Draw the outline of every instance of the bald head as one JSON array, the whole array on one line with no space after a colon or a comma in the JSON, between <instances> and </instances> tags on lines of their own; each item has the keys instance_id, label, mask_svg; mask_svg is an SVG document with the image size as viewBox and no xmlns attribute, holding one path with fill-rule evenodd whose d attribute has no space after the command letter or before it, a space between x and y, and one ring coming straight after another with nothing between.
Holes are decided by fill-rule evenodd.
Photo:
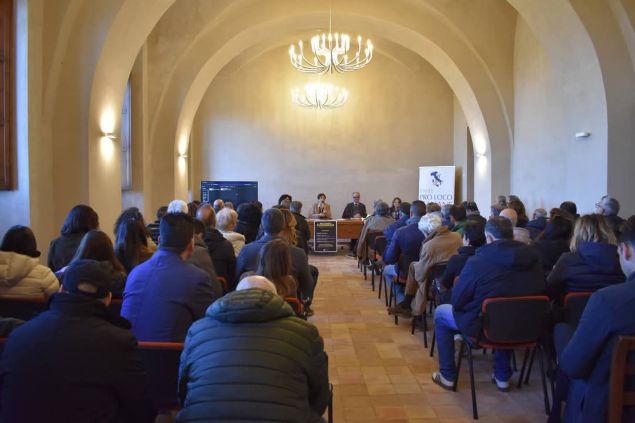
<instances>
[{"instance_id":1,"label":"bald head","mask_svg":"<svg viewBox=\"0 0 635 423\"><path fill-rule=\"evenodd\" d=\"M260 289L271 292L277 295L277 291L275 285L266 278L262 276L254 275L243 278L236 287L236 291L251 289Z\"/></svg>"},{"instance_id":2,"label":"bald head","mask_svg":"<svg viewBox=\"0 0 635 423\"><path fill-rule=\"evenodd\" d=\"M513 227L515 227L517 223L518 217L517 212L514 210L510 208L506 208L500 212L500 217L503 217L511 221Z\"/></svg>"}]
</instances>

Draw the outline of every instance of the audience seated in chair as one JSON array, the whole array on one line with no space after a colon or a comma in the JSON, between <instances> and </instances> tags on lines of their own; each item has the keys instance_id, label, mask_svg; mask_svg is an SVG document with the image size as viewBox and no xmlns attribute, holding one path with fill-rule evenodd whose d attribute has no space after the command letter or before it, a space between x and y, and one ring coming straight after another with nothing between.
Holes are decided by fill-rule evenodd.
<instances>
[{"instance_id":1,"label":"audience seated in chair","mask_svg":"<svg viewBox=\"0 0 635 423\"><path fill-rule=\"evenodd\" d=\"M54 272L68 265L73 257L85 233L91 230L99 228L99 221L97 213L90 207L86 205L77 205L71 209L62 226L60 236L52 241L49 247L47 263L48 267Z\"/></svg>"},{"instance_id":2,"label":"audience seated in chair","mask_svg":"<svg viewBox=\"0 0 635 423\"><path fill-rule=\"evenodd\" d=\"M534 210L533 214L533 218L527 223L526 228L529 231L531 239L534 240L543 232L546 227L547 223L547 211L543 208L539 208Z\"/></svg>"},{"instance_id":3,"label":"audience seated in chair","mask_svg":"<svg viewBox=\"0 0 635 423\"><path fill-rule=\"evenodd\" d=\"M124 267L127 273L130 273L135 267L151 258L155 251L148 244L147 230L141 221L130 219L121 223L118 228L114 249L116 255L120 262Z\"/></svg>"},{"instance_id":4,"label":"audience seated in chair","mask_svg":"<svg viewBox=\"0 0 635 423\"><path fill-rule=\"evenodd\" d=\"M130 220L138 220L142 224L147 240L146 245L152 252L156 251L157 247L145 222L143 215L137 207L129 207L122 212L117 219L114 226L114 235L117 236L120 226L124 223Z\"/></svg>"},{"instance_id":5,"label":"audience seated in chair","mask_svg":"<svg viewBox=\"0 0 635 423\"><path fill-rule=\"evenodd\" d=\"M532 243L529 231L523 227L518 227L518 216L516 211L510 208L506 208L500 212L500 217L507 218L511 222L513 226L514 240L521 242L528 245Z\"/></svg>"},{"instance_id":6,"label":"audience seated in chair","mask_svg":"<svg viewBox=\"0 0 635 423\"><path fill-rule=\"evenodd\" d=\"M540 253L545 274L549 274L552 270L555 264L562 255L570 251L569 247L572 233L573 231L572 222L568 219L560 215L556 215L550 218L544 230L536 239L534 245Z\"/></svg>"},{"instance_id":7,"label":"audience seated in chair","mask_svg":"<svg viewBox=\"0 0 635 423\"><path fill-rule=\"evenodd\" d=\"M4 295L39 296L48 297L58 291L59 287L58 279L48 267L39 264L38 258L41 254L37 249L35 236L30 228L18 225L12 227L5 233L0 246L0 296Z\"/></svg>"},{"instance_id":8,"label":"audience seated in chair","mask_svg":"<svg viewBox=\"0 0 635 423\"><path fill-rule=\"evenodd\" d=\"M487 219L481 215L476 202L472 201L466 201L464 205L466 209L467 215L467 219L476 221L480 223L484 226L486 223Z\"/></svg>"},{"instance_id":9,"label":"audience seated in chair","mask_svg":"<svg viewBox=\"0 0 635 423\"><path fill-rule=\"evenodd\" d=\"M225 207L216 214L217 228L223 236L226 239L231 242L236 257L245 244L245 236L239 233L234 231L237 223L238 216L237 212L232 209Z\"/></svg>"},{"instance_id":10,"label":"audience seated in chair","mask_svg":"<svg viewBox=\"0 0 635 423\"><path fill-rule=\"evenodd\" d=\"M529 219L526 213L526 209L524 204L517 196L510 195L509 198L507 207L515 211L517 215L517 222L515 226L521 228L525 228L529 220Z\"/></svg>"},{"instance_id":11,"label":"audience seated in chair","mask_svg":"<svg viewBox=\"0 0 635 423\"><path fill-rule=\"evenodd\" d=\"M258 206L252 203L242 203L237 207L238 219L235 230L235 231L243 235L244 235L246 244L253 242L256 238L260 224L262 213Z\"/></svg>"},{"instance_id":12,"label":"audience seated in chair","mask_svg":"<svg viewBox=\"0 0 635 423\"><path fill-rule=\"evenodd\" d=\"M76 260L66 269L62 292L51 298L50 309L16 329L10 335L0 362L0 420L8 422L140 422L154 422L155 412L146 391L145 374L128 321L110 313L107 308L111 298L109 263L90 260Z\"/></svg>"},{"instance_id":13,"label":"audience seated in chair","mask_svg":"<svg viewBox=\"0 0 635 423\"><path fill-rule=\"evenodd\" d=\"M111 265L111 291L114 298L121 299L127 277L127 272L115 254L112 242L106 233L98 230L91 230L85 234L71 262L72 263L77 260L86 259L109 262ZM56 274L61 282L63 279L65 271L68 267L59 270Z\"/></svg>"},{"instance_id":14,"label":"audience seated in chair","mask_svg":"<svg viewBox=\"0 0 635 423\"><path fill-rule=\"evenodd\" d=\"M216 228L216 214L210 204L205 203L201 205L197 211L197 219L203 222L205 226L205 234L203 240L207 247L213 263L217 275L224 278L228 285L228 290L233 290L235 286L235 282L236 256L231 242L224 238L222 234Z\"/></svg>"},{"instance_id":15,"label":"audience seated in chair","mask_svg":"<svg viewBox=\"0 0 635 423\"><path fill-rule=\"evenodd\" d=\"M396 230L388 245L383 257L383 261L385 265L383 273L387 286L392 285L397 277L403 281L407 280L408 268L399 268L398 265L400 257L405 256L408 263L418 260L421 247L424 239L424 235L419 229L418 225L420 220L426 213L426 206L424 202L415 199L410 207L410 216L405 226ZM396 291L397 297L397 304L404 300L404 296L402 283Z\"/></svg>"},{"instance_id":16,"label":"audience seated in chair","mask_svg":"<svg viewBox=\"0 0 635 423\"><path fill-rule=\"evenodd\" d=\"M371 232L383 232L390 224L394 223L394 219L389 214L389 207L387 203L381 201L376 204L374 215L368 218L364 224L357 242L356 248L357 248L356 252L357 256L362 262L366 262L369 257L369 247L367 240L368 234Z\"/></svg>"},{"instance_id":17,"label":"audience seated in chair","mask_svg":"<svg viewBox=\"0 0 635 423\"><path fill-rule=\"evenodd\" d=\"M622 335L635 335L635 257L635 220L625 226L620 238L618 250L621 267L627 278L626 283L617 284L600 289L591 296L576 330L564 323L557 324L554 333L554 342L559 355L558 367L563 374L559 378L556 393L565 390L566 405L564 421L586 423L607 421L610 367L614 348L618 337ZM560 402L555 398L550 422L560 422ZM622 421L635 421L635 408L626 408Z\"/></svg>"},{"instance_id":18,"label":"audience seated in chair","mask_svg":"<svg viewBox=\"0 0 635 423\"><path fill-rule=\"evenodd\" d=\"M192 253L194 246L193 236L194 232L193 218L186 213L168 213L160 222L160 247L151 259L139 265L129 274L124 293L121 315L131 321L133 334L141 341L172 342L182 342L190 325L203 316L207 307L216 299L209 274L187 262Z\"/></svg>"},{"instance_id":19,"label":"audience seated in chair","mask_svg":"<svg viewBox=\"0 0 635 423\"><path fill-rule=\"evenodd\" d=\"M223 421L319 422L330 398L327 359L322 340L315 326L296 317L292 309L276 292L276 286L261 276L249 276L241 281L236 290L216 302L208 309L205 317L192 325L187 336L180 366L179 393L183 406L177 417L178 422Z\"/></svg>"},{"instance_id":20,"label":"audience seated in chair","mask_svg":"<svg viewBox=\"0 0 635 423\"><path fill-rule=\"evenodd\" d=\"M468 220L463 229L463 246L458 249L458 254L449 258L445 271L440 278L440 300L437 304L445 304L451 302L452 289L456 279L458 278L467 260L476 253L477 249L486 243L484 230L486 225L477 220Z\"/></svg>"},{"instance_id":21,"label":"audience seated in chair","mask_svg":"<svg viewBox=\"0 0 635 423\"><path fill-rule=\"evenodd\" d=\"M393 307L389 308L389 314L407 317L413 314L417 316L423 314L426 304L428 287L426 282L428 272L433 266L447 262L451 256L455 255L462 244L461 236L457 233L449 231L447 227L442 225L441 213L435 212L429 212L420 219L418 226L425 238L421 247L418 261L412 262L409 267L405 290L405 300ZM430 205L426 208L430 211Z\"/></svg>"},{"instance_id":22,"label":"audience seated in chair","mask_svg":"<svg viewBox=\"0 0 635 423\"><path fill-rule=\"evenodd\" d=\"M220 298L223 294L223 286L218 280L211 257L203 238L205 234L205 225L199 220L194 218L194 245L192 253L187 262L206 272L210 277L214 298Z\"/></svg>"},{"instance_id":23,"label":"audience seated in chair","mask_svg":"<svg viewBox=\"0 0 635 423\"><path fill-rule=\"evenodd\" d=\"M292 274L292 265L290 249L288 243L281 239L273 239L267 243L261 248L258 268L256 274L266 278L275 285L277 294L283 297L297 297L297 284Z\"/></svg>"},{"instance_id":24,"label":"audience seated in chair","mask_svg":"<svg viewBox=\"0 0 635 423\"><path fill-rule=\"evenodd\" d=\"M480 315L483 301L488 298L504 296L509 297L542 294L545 288L544 277L538 253L535 249L513 239L513 226L509 220L501 217L493 217L486 223L485 232L487 244L479 248L475 255L469 258L462 270L457 284L453 287L452 304L445 304L437 307L434 318L440 371L432 374L433 381L446 389L452 389L456 374L456 366L454 360L454 335L460 332L465 337L475 338L481 331ZM508 389L512 371L510 365L511 352L507 350L495 350L494 355L494 370L493 379L500 390Z\"/></svg>"},{"instance_id":25,"label":"audience seated in chair","mask_svg":"<svg viewBox=\"0 0 635 423\"><path fill-rule=\"evenodd\" d=\"M270 241L276 239L283 239L283 231L285 228L285 221L282 210L273 208L264 211L261 223L265 234L262 238L247 245L242 249L237 261L236 272L236 280L245 272L256 272L258 268L260 250ZM315 283L310 272L307 257L303 250L293 245L289 245L292 263L292 275L298 283L298 287L299 293L302 299L307 300L313 298L313 293L315 289Z\"/></svg>"},{"instance_id":26,"label":"audience seated in chair","mask_svg":"<svg viewBox=\"0 0 635 423\"><path fill-rule=\"evenodd\" d=\"M451 205L449 212L451 227L451 231L458 233L462 238L463 234L463 229L465 224L467 220L467 213L465 208L461 205Z\"/></svg>"},{"instance_id":27,"label":"audience seated in chair","mask_svg":"<svg viewBox=\"0 0 635 423\"><path fill-rule=\"evenodd\" d=\"M410 215L411 203L407 202L400 202L400 210L399 212L400 218L394 222L389 225L384 231L384 235L388 243L393 239L394 234L398 229L407 225L408 220L410 220L412 216ZM425 208L425 203L421 202L424 206Z\"/></svg>"},{"instance_id":28,"label":"audience seated in chair","mask_svg":"<svg viewBox=\"0 0 635 423\"><path fill-rule=\"evenodd\" d=\"M157 209L156 216L156 220L153 222L146 225L151 238L155 245L159 245L159 227L160 221L165 214L167 214L168 206L162 206Z\"/></svg>"},{"instance_id":29,"label":"audience seated in chair","mask_svg":"<svg viewBox=\"0 0 635 423\"><path fill-rule=\"evenodd\" d=\"M584 215L576 221L574 232L570 245L571 252L562 255L547 278L547 291L550 297L560 302L568 292L592 292L609 285L623 282L625 278L618 259L616 241L612 229L601 215Z\"/></svg>"},{"instance_id":30,"label":"audience seated in chair","mask_svg":"<svg viewBox=\"0 0 635 423\"><path fill-rule=\"evenodd\" d=\"M309 248L308 244L311 238L311 234L309 226L306 218L301 214L303 205L301 201L292 201L289 208L293 215L296 221L296 234L298 239L297 246L303 249L308 256L309 253Z\"/></svg>"},{"instance_id":31,"label":"audience seated in chair","mask_svg":"<svg viewBox=\"0 0 635 423\"><path fill-rule=\"evenodd\" d=\"M620 232L620 228L624 221L618 214L620 209L620 205L619 201L614 198L607 196L603 196L600 201L596 205L596 214L602 215L610 226L613 231L616 238L619 238Z\"/></svg>"}]
</instances>

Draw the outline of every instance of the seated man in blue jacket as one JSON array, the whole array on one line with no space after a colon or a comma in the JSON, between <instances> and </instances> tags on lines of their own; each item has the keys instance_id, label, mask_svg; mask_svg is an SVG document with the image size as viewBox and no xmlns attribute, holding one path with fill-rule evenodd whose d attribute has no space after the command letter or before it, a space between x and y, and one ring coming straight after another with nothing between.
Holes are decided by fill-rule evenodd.
<instances>
[{"instance_id":1,"label":"seated man in blue jacket","mask_svg":"<svg viewBox=\"0 0 635 423\"><path fill-rule=\"evenodd\" d=\"M559 356L559 368L571 379L565 408L565 422L600 422L607 421L609 394L610 367L614 348L618 337L622 335L629 336L635 335L635 263L635 219L631 218L624 227L620 237L618 251L622 270L627 276L627 282L606 287L595 292L591 297L585 309L575 333ZM555 342L557 351L573 330L565 324L558 324L555 331ZM625 409L622 421L635 421L635 409L631 407ZM553 416L553 421L557 421L559 416Z\"/></svg>"},{"instance_id":2,"label":"seated man in blue jacket","mask_svg":"<svg viewBox=\"0 0 635 423\"><path fill-rule=\"evenodd\" d=\"M420 248L425 236L418 228L418 224L422 216L426 215L426 204L422 201L417 200L412 202L410 209L410 215L408 220L406 226L397 229L391 239L389 238L389 243L383 257L383 261L386 265L383 274L388 285L392 285L393 281L399 274L405 279L409 271L407 266L403 269L398 269L398 264L400 256L404 256L410 259L407 261L418 261ZM400 283L397 293L397 303L404 301L404 285Z\"/></svg>"},{"instance_id":3,"label":"seated man in blue jacket","mask_svg":"<svg viewBox=\"0 0 635 423\"><path fill-rule=\"evenodd\" d=\"M453 287L452 304L444 304L437 307L434 318L439 360L440 371L432 374L433 381L445 389L452 389L456 374L456 368L454 360L454 335L459 332L464 336L475 338L481 333L480 315L482 304L486 298L505 296L509 297L542 294L546 288L539 254L535 249L513 239L513 227L510 221L501 217L491 217L485 227L486 245L479 248L474 255L468 259L460 274L459 282ZM494 355L494 372L492 378L496 383L499 390L508 390L511 374L510 362L511 350L495 350Z\"/></svg>"},{"instance_id":4,"label":"seated man in blue jacket","mask_svg":"<svg viewBox=\"0 0 635 423\"><path fill-rule=\"evenodd\" d=\"M264 232L263 237L244 246L241 250L237 259L236 274L236 280L239 281L242 274L248 272L254 272L258 269L260 249L271 240L280 238L284 225L284 218L282 212L274 207L265 211L260 222ZM309 269L308 260L305 253L301 248L291 245L290 250L292 262L292 274L295 278L302 298L309 300L313 297L313 293L315 289L315 283Z\"/></svg>"},{"instance_id":5,"label":"seated man in blue jacket","mask_svg":"<svg viewBox=\"0 0 635 423\"><path fill-rule=\"evenodd\" d=\"M402 217L393 223L390 224L384 231L384 235L386 238L388 245L393 238L395 232L400 228L406 226L408 221L411 217L410 214L411 204L407 202L401 202L399 210Z\"/></svg>"},{"instance_id":6,"label":"seated man in blue jacket","mask_svg":"<svg viewBox=\"0 0 635 423\"><path fill-rule=\"evenodd\" d=\"M184 213L167 213L160 222L160 247L150 259L134 268L128 276L123 296L121 315L131 321L133 334L141 341L174 342L182 342L185 338L189 326L195 321L203 317L206 309L216 298L210 275L186 261L191 257L194 246L194 225L192 217Z\"/></svg>"}]
</instances>

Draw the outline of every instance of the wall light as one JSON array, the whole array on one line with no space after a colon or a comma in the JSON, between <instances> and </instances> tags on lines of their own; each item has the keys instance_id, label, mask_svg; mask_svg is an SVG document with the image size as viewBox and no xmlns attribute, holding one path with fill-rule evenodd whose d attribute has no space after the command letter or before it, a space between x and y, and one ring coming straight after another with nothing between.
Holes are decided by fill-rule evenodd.
<instances>
[{"instance_id":1,"label":"wall light","mask_svg":"<svg viewBox=\"0 0 635 423\"><path fill-rule=\"evenodd\" d=\"M116 138L116 137L113 133L109 132L104 132L103 135L103 137L108 138L111 140L115 140Z\"/></svg>"},{"instance_id":2,"label":"wall light","mask_svg":"<svg viewBox=\"0 0 635 423\"><path fill-rule=\"evenodd\" d=\"M481 153L477 152L476 151L475 156L478 159L485 158L486 156L486 154L485 153Z\"/></svg>"}]
</instances>

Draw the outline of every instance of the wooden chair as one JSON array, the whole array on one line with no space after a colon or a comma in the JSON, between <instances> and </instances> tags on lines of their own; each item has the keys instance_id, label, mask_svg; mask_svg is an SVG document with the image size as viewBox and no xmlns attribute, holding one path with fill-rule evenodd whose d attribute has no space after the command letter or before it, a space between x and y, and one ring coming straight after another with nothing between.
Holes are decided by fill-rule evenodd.
<instances>
[{"instance_id":1,"label":"wooden chair","mask_svg":"<svg viewBox=\"0 0 635 423\"><path fill-rule=\"evenodd\" d=\"M499 297L486 299L482 305L482 330L477 339L471 339L464 335L458 356L457 375L454 384L453 391L457 389L463 353L467 350L473 413L474 419L478 419L473 366L473 349L488 348L486 349L512 350L516 348L525 348L525 352L518 385L520 387L524 376L530 351L537 350L541 368L545 412L549 414L549 403L542 348L540 342L548 322L550 310L550 302L547 296L524 296L522 297Z\"/></svg>"},{"instance_id":2,"label":"wooden chair","mask_svg":"<svg viewBox=\"0 0 635 423\"><path fill-rule=\"evenodd\" d=\"M565 297L563 302L564 312L564 321L569 324L574 328L577 327L584 310L593 292L569 292Z\"/></svg>"},{"instance_id":3,"label":"wooden chair","mask_svg":"<svg viewBox=\"0 0 635 423\"><path fill-rule=\"evenodd\" d=\"M48 299L43 296L29 296L8 295L0 297L0 316L5 317L11 317L27 321L31 319L48 308Z\"/></svg>"},{"instance_id":4,"label":"wooden chair","mask_svg":"<svg viewBox=\"0 0 635 423\"><path fill-rule=\"evenodd\" d=\"M137 348L140 353L147 375L148 392L158 410L161 411L174 411L180 409L180 404L178 398L178 379L180 356L184 345L183 343L163 342L139 342Z\"/></svg>"},{"instance_id":5,"label":"wooden chair","mask_svg":"<svg viewBox=\"0 0 635 423\"><path fill-rule=\"evenodd\" d=\"M621 423L623 420L623 408L626 406L635 406L635 390L632 390L632 384L627 383L627 378L631 379L635 378L635 364L628 361L629 355L635 354L635 336L620 336L617 341L613 353L610 376L608 414L608 423Z\"/></svg>"},{"instance_id":6,"label":"wooden chair","mask_svg":"<svg viewBox=\"0 0 635 423\"><path fill-rule=\"evenodd\" d=\"M307 316L305 311L304 304L296 297L284 297L285 302L286 302L291 306L297 317L301 318L302 319L307 320Z\"/></svg>"}]
</instances>

